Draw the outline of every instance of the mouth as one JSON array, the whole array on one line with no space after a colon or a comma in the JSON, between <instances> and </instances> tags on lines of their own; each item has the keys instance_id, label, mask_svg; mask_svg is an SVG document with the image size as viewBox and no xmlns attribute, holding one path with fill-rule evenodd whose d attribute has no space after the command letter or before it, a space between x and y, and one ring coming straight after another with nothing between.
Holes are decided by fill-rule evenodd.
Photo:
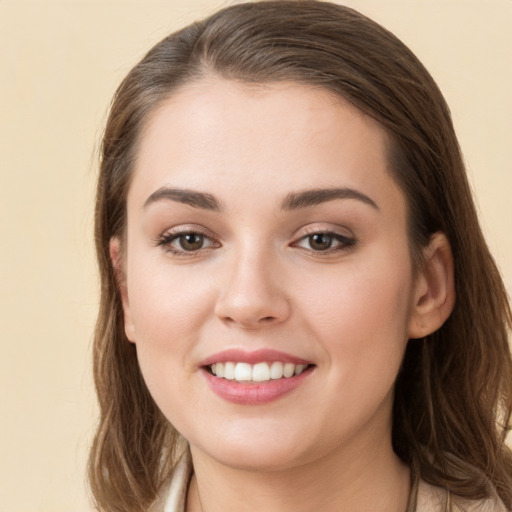
<instances>
[{"instance_id":1,"label":"mouth","mask_svg":"<svg viewBox=\"0 0 512 512\"><path fill-rule=\"evenodd\" d=\"M309 364L296 364L289 362L274 361L270 362L260 362L253 364L243 362L228 361L224 362L219 362L208 365L204 367L207 372L218 378L232 381L248 383L261 383L268 382L272 380L289 379L299 375L315 365Z\"/></svg>"},{"instance_id":2,"label":"mouth","mask_svg":"<svg viewBox=\"0 0 512 512\"><path fill-rule=\"evenodd\" d=\"M223 400L236 404L245 406L266 404L277 400L306 385L317 366L306 360L279 351L263 349L249 352L236 349L229 349L209 357L199 365L210 389Z\"/></svg>"}]
</instances>

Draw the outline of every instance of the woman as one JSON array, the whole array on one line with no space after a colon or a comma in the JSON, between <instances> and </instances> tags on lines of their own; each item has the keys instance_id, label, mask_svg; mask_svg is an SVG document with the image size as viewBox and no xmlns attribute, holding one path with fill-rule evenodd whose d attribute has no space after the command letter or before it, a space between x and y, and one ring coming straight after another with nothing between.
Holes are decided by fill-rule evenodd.
<instances>
[{"instance_id":1,"label":"woman","mask_svg":"<svg viewBox=\"0 0 512 512\"><path fill-rule=\"evenodd\" d=\"M101 416L90 459L90 480L99 510L133 511L302 510L370 510L374 511L509 510L512 505L512 456L504 441L512 409L512 368L507 333L512 319L503 284L482 236L447 106L429 74L405 46L386 30L351 9L319 1L273 1L232 6L161 41L127 76L116 93L104 135L96 212L96 241L103 288L93 356Z\"/></svg>"}]
</instances>

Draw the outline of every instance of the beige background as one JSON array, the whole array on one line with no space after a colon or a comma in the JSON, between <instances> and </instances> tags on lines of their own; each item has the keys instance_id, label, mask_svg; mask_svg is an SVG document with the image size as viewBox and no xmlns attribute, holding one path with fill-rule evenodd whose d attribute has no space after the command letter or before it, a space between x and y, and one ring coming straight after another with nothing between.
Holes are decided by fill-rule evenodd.
<instances>
[{"instance_id":1,"label":"beige background","mask_svg":"<svg viewBox=\"0 0 512 512\"><path fill-rule=\"evenodd\" d=\"M96 308L96 277L91 235L96 148L111 95L124 74L152 45L171 30L213 11L224 2L203 0L173 1L113 1L91 0L46 1L0 0L0 435L0 512L79 512L91 510L84 485L84 467L95 418L95 408L90 369L90 346ZM512 110L512 0L353 0L345 2L383 23L405 41L425 63L447 96L466 157L485 229L507 284L512 291L512 238L511 234L512 152L511 128Z\"/></svg>"}]
</instances>

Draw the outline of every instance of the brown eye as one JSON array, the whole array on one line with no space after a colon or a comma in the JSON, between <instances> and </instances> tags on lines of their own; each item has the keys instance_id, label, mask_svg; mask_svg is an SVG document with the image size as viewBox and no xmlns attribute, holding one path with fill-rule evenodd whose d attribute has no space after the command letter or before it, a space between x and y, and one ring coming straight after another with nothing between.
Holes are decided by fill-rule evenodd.
<instances>
[{"instance_id":1,"label":"brown eye","mask_svg":"<svg viewBox=\"0 0 512 512\"><path fill-rule=\"evenodd\" d=\"M180 248L186 251L195 251L199 250L203 247L204 243L204 235L197 233L189 233L178 236L178 241Z\"/></svg>"},{"instance_id":2,"label":"brown eye","mask_svg":"<svg viewBox=\"0 0 512 512\"><path fill-rule=\"evenodd\" d=\"M301 238L291 245L316 253L328 255L348 250L354 246L357 240L345 236L335 232L326 231L320 232L312 233Z\"/></svg>"},{"instance_id":3,"label":"brown eye","mask_svg":"<svg viewBox=\"0 0 512 512\"><path fill-rule=\"evenodd\" d=\"M193 256L201 254L207 250L219 248L222 245L217 241L199 231L184 231L178 232L170 232L162 235L155 240L155 245L163 248L165 252L178 257L181 256Z\"/></svg>"},{"instance_id":4,"label":"brown eye","mask_svg":"<svg viewBox=\"0 0 512 512\"><path fill-rule=\"evenodd\" d=\"M319 233L308 236L308 238L311 249L317 251L324 251L332 247L334 237L327 233Z\"/></svg>"}]
</instances>

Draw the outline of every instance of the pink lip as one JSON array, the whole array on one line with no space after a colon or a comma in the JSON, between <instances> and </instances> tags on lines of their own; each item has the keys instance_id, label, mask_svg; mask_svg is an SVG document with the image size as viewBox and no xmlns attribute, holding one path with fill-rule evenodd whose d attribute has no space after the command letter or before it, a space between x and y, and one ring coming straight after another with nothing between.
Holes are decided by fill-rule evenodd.
<instances>
[{"instance_id":1,"label":"pink lip","mask_svg":"<svg viewBox=\"0 0 512 512\"><path fill-rule=\"evenodd\" d=\"M211 389L216 395L229 402L242 405L259 405L271 402L291 392L301 385L312 373L314 367L309 367L300 374L289 378L284 378L262 382L255 383L245 382L238 382L217 377L210 373L204 368L201 371Z\"/></svg>"},{"instance_id":2,"label":"pink lip","mask_svg":"<svg viewBox=\"0 0 512 512\"><path fill-rule=\"evenodd\" d=\"M278 361L284 363L302 364L306 365L311 363L310 362L276 350L268 349L262 349L250 352L239 349L228 349L210 356L200 363L199 366L208 366L215 363L234 362L244 362L250 364L256 364L262 362L268 362L270 363Z\"/></svg>"}]
</instances>

